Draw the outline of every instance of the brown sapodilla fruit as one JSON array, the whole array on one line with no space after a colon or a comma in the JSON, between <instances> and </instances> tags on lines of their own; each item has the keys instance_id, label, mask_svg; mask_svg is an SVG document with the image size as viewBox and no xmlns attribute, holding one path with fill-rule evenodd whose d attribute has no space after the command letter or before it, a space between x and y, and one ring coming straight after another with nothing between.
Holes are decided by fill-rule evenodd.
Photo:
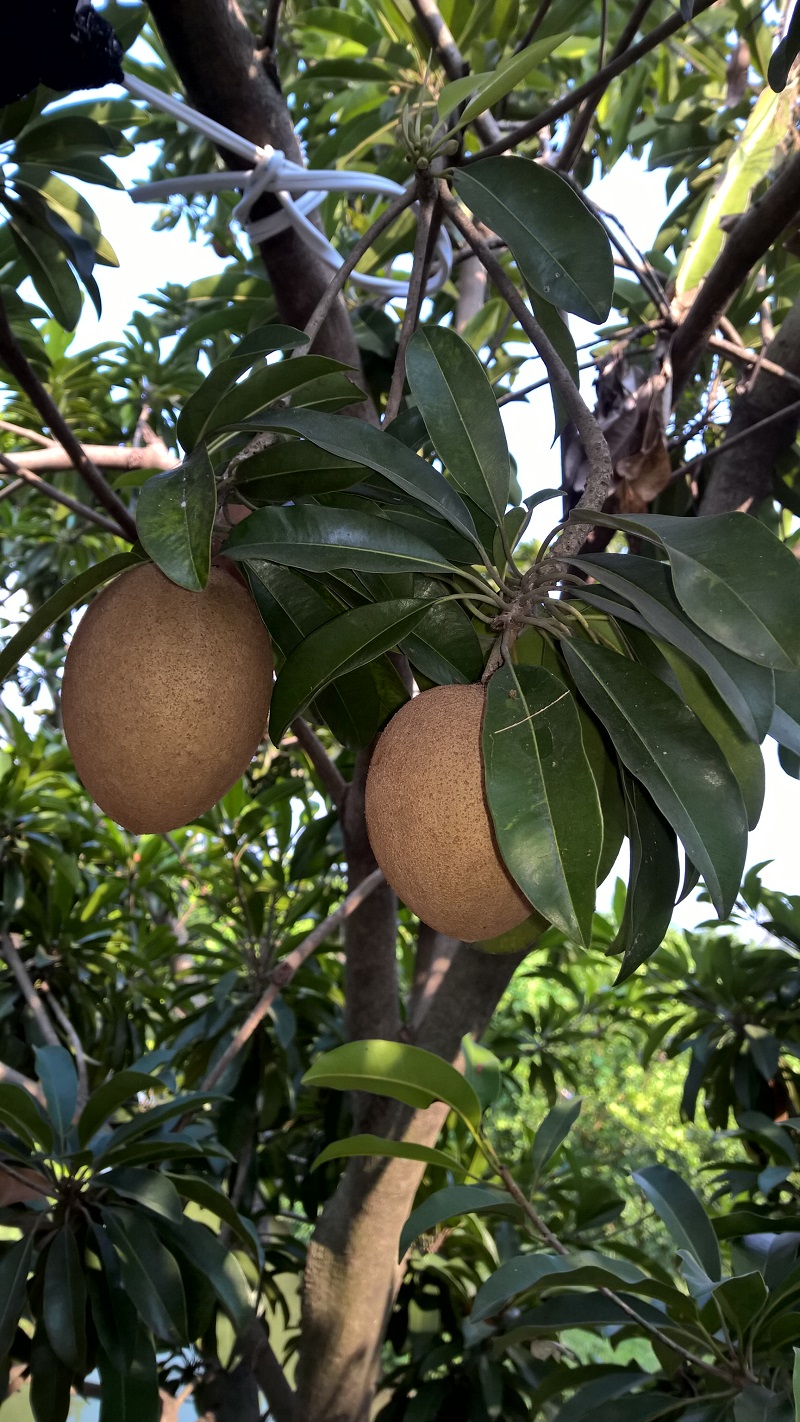
<instances>
[{"instance_id":1,"label":"brown sapodilla fruit","mask_svg":"<svg viewBox=\"0 0 800 1422\"><path fill-rule=\"evenodd\" d=\"M87 790L106 814L133 833L165 832L186 824L212 807L241 776L258 748L267 722L272 686L273 659L270 639L248 590L225 570L214 566L203 592L186 592L149 563L125 572L93 600L75 632L67 655L62 686L62 712L65 735L78 773Z\"/></svg>"},{"instance_id":2,"label":"brown sapodilla fruit","mask_svg":"<svg viewBox=\"0 0 800 1422\"><path fill-rule=\"evenodd\" d=\"M366 820L373 853L387 880L407 906L435 930L468 941L494 938L524 921L533 911L501 861L485 797L481 740L485 693L480 685L446 685L419 694L400 709L380 737L373 756L366 785Z\"/></svg>"}]
</instances>

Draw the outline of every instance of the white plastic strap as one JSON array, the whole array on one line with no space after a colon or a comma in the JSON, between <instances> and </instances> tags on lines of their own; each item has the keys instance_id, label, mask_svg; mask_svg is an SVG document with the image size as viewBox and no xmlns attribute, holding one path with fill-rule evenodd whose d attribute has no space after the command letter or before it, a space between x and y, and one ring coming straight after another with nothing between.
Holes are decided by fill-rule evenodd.
<instances>
[{"instance_id":1,"label":"white plastic strap","mask_svg":"<svg viewBox=\"0 0 800 1422\"><path fill-rule=\"evenodd\" d=\"M132 76L125 76L125 86L134 97L143 99L242 158L252 166L244 170L191 175L136 186L129 192L134 202L159 201L180 193L209 192L243 189L243 195L232 213L252 242L258 243L292 227L319 257L335 269L342 265L343 258L307 216L332 192L351 191L390 197L402 196L406 188L377 174L307 169L287 159L282 151L254 144L177 99ZM452 249L447 232L440 228L426 286L426 295L432 295L447 281L452 265ZM349 276L354 283L392 299L408 295L408 280L353 272ZM252 207L265 192L273 193L281 205L281 211L257 220L251 218Z\"/></svg>"}]
</instances>

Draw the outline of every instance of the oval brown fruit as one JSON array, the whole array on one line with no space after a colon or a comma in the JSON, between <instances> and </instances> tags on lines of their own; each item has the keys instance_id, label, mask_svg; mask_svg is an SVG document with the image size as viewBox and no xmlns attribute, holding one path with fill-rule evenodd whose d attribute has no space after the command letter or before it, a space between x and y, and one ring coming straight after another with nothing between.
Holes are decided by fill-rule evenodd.
<instances>
[{"instance_id":1,"label":"oval brown fruit","mask_svg":"<svg viewBox=\"0 0 800 1422\"><path fill-rule=\"evenodd\" d=\"M397 712L377 743L366 785L366 814L369 837L375 857L386 878L403 902L436 931L469 941L492 938L515 927L529 916L533 909L509 875L499 855L484 792L481 738L485 693L479 685L447 685L421 693Z\"/></svg>"},{"instance_id":2,"label":"oval brown fruit","mask_svg":"<svg viewBox=\"0 0 800 1422\"><path fill-rule=\"evenodd\" d=\"M67 656L62 686L62 715L66 738L80 779L101 809L132 833L162 833L186 824L211 808L240 778L256 751L266 727L272 688L273 657L270 639L248 590L221 568L212 568L207 587L200 594L179 588L150 564L123 573L93 601L75 631Z\"/></svg>"}]
</instances>

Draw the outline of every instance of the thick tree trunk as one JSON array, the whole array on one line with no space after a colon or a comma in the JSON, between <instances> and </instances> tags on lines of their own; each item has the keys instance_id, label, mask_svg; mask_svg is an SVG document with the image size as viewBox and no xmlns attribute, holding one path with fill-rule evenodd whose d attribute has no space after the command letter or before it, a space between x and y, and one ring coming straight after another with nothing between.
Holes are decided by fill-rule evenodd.
<instances>
[{"instance_id":1,"label":"thick tree trunk","mask_svg":"<svg viewBox=\"0 0 800 1422\"><path fill-rule=\"evenodd\" d=\"M772 495L774 470L779 456L792 447L800 424L800 412L796 409L766 427L755 429L752 435L719 454L710 466L711 474L701 505L701 514L714 514L739 509L755 513L760 505ZM763 369L758 374L751 389L735 400L726 433L726 442L800 400L800 387L786 379ZM785 317L777 333L764 354L772 362L800 377L800 301L796 301Z\"/></svg>"}]
</instances>

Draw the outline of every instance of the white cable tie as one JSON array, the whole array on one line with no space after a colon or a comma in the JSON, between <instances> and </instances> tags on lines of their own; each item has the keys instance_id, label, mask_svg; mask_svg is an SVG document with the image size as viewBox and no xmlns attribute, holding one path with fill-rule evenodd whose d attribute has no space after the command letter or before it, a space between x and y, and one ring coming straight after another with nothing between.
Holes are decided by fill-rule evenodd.
<instances>
[{"instance_id":1,"label":"white cable tie","mask_svg":"<svg viewBox=\"0 0 800 1422\"><path fill-rule=\"evenodd\" d=\"M181 101L132 76L125 76L125 86L134 97L141 98L228 150L236 153L252 165L249 169L182 176L139 185L130 190L132 201L161 201L179 193L244 190L232 214L253 243L263 242L293 227L310 249L335 270L342 265L343 258L307 216L333 192L358 191L367 195L400 197L407 189L392 180L376 174L306 169L288 159L282 151L254 144ZM430 296L446 283L452 267L452 246L443 225L439 231L425 291ZM388 300L408 296L409 280L361 273L356 270L350 274L351 282L383 294ZM279 211L257 219L250 217L257 200L266 192L274 194L281 206Z\"/></svg>"}]
</instances>

